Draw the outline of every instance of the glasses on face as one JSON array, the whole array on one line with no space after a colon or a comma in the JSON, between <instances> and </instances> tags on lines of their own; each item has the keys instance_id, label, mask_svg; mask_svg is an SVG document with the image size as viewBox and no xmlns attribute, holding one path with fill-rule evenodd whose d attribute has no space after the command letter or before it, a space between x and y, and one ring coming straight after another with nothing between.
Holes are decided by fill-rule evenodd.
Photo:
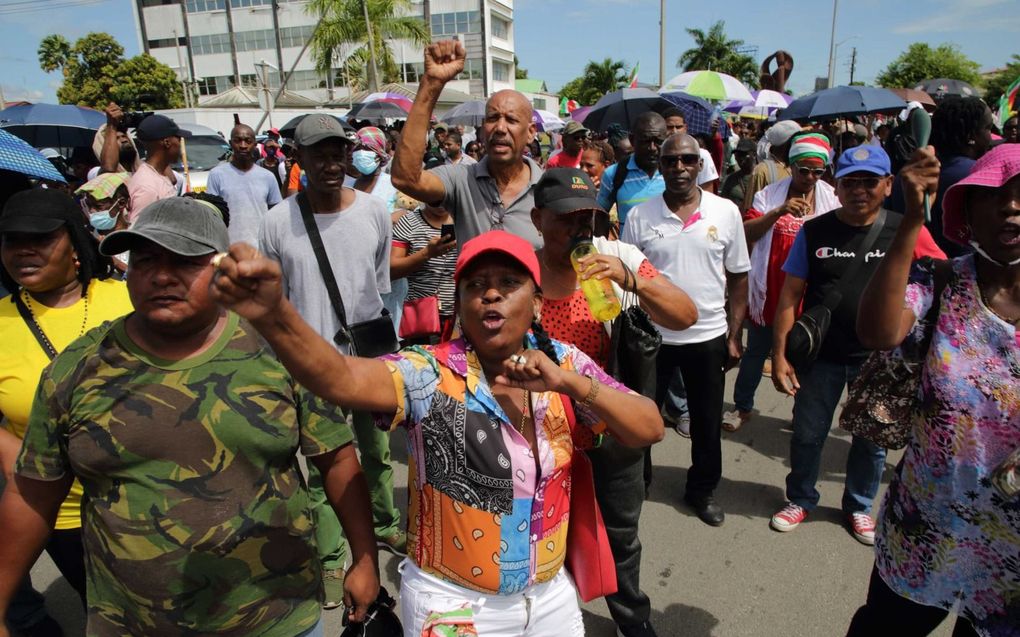
<instances>
[{"instance_id":1,"label":"glasses on face","mask_svg":"<svg viewBox=\"0 0 1020 637\"><path fill-rule=\"evenodd\" d=\"M692 166L697 165L700 160L700 154L691 153L689 154L667 155L660 155L660 162L665 166L672 166L681 163L687 166Z\"/></svg>"},{"instance_id":2,"label":"glasses on face","mask_svg":"<svg viewBox=\"0 0 1020 637\"><path fill-rule=\"evenodd\" d=\"M853 190L859 187L862 187L868 190L876 189L884 178L876 177L855 178L847 177L842 178L839 180L841 185L848 190Z\"/></svg>"},{"instance_id":3,"label":"glasses on face","mask_svg":"<svg viewBox=\"0 0 1020 637\"><path fill-rule=\"evenodd\" d=\"M819 177L819 178L825 174L826 170L825 168L820 168L798 167L798 171L800 175L805 177L810 176Z\"/></svg>"}]
</instances>

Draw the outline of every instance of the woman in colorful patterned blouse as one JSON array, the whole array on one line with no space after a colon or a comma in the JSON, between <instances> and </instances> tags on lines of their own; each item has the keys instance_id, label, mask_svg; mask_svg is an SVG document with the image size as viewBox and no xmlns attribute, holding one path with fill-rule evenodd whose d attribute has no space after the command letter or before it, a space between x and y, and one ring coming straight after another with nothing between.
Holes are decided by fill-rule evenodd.
<instances>
[{"instance_id":1,"label":"woman in colorful patterned blouse","mask_svg":"<svg viewBox=\"0 0 1020 637\"><path fill-rule=\"evenodd\" d=\"M927 313L934 302L939 308L921 375L921 393L911 439L886 495L876 533L876 560L866 604L854 615L850 635L928 635L952 612L959 615L953 635L1020 636L1020 493L995 487L997 474L1012 470L1013 486L1018 481L1016 453L1020 450L1020 152L1020 145L1001 145L976 162L968 176L947 191L943 204L944 236L977 252L948 261L911 265L911 252L924 221L923 195L936 193L940 166L931 148L921 150L901 173L908 208L893 244L862 298L858 328L861 341L873 349L890 349L908 340L921 338Z\"/></svg>"},{"instance_id":2,"label":"woman in colorful patterned blouse","mask_svg":"<svg viewBox=\"0 0 1020 637\"><path fill-rule=\"evenodd\" d=\"M538 322L542 306L540 267L529 242L504 232L490 231L464 244L454 273L462 337L441 345L408 348L384 361L341 356L318 337L281 296L279 267L246 246L235 246L220 262L213 293L221 302L254 323L296 378L311 391L342 406L394 415L384 426L407 426L409 445L409 495L408 559L402 567L401 608L406 636L421 636L424 625L444 622L472 625L480 636L525 635L529 637L584 635L574 584L563 569L570 507L570 468L574 449L565 400L574 401L577 425L604 428L623 445L646 446L663 438L663 424L654 403L618 384L577 348L550 340Z\"/></svg>"}]
</instances>

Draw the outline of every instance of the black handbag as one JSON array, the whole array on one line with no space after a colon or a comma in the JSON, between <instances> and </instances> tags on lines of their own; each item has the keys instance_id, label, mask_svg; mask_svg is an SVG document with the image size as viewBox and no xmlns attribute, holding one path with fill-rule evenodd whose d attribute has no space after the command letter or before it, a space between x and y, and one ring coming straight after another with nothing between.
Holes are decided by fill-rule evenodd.
<instances>
[{"instance_id":1,"label":"black handbag","mask_svg":"<svg viewBox=\"0 0 1020 637\"><path fill-rule=\"evenodd\" d=\"M856 252L854 259L837 284L826 296L821 304L806 309L796 321L787 335L784 353L787 360L795 369L811 363L817 358L830 326L832 312L837 308L843 297L843 289L855 278L867 255L872 249L885 224L887 212L882 209Z\"/></svg>"},{"instance_id":2,"label":"black handbag","mask_svg":"<svg viewBox=\"0 0 1020 637\"><path fill-rule=\"evenodd\" d=\"M634 391L654 400L656 389L656 359L663 338L646 312L635 302L614 319L612 327L609 359L606 372ZM635 274L625 266L629 281Z\"/></svg>"},{"instance_id":3,"label":"black handbag","mask_svg":"<svg viewBox=\"0 0 1020 637\"><path fill-rule=\"evenodd\" d=\"M380 317L348 325L346 314L341 295L306 194L302 192L296 196L300 212L332 305L342 325L333 338L334 342L341 347L349 345L354 356L372 358L397 351L399 347L396 333L389 312L384 308Z\"/></svg>"}]
</instances>

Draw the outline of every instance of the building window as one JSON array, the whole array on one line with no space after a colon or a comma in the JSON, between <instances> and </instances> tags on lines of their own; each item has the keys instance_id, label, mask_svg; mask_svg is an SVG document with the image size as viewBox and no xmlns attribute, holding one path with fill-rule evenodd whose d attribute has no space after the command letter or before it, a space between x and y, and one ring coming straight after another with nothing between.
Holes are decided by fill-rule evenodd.
<instances>
[{"instance_id":1,"label":"building window","mask_svg":"<svg viewBox=\"0 0 1020 637\"><path fill-rule=\"evenodd\" d=\"M302 47L311 37L314 31L314 25L308 26L280 28L282 47L285 48ZM273 31L269 30L270 34Z\"/></svg>"},{"instance_id":2,"label":"building window","mask_svg":"<svg viewBox=\"0 0 1020 637\"><path fill-rule=\"evenodd\" d=\"M187 45L187 40L183 37L178 37L177 39L169 38L149 40L148 45L149 49L174 47L178 45L185 46Z\"/></svg>"},{"instance_id":3,"label":"building window","mask_svg":"<svg viewBox=\"0 0 1020 637\"><path fill-rule=\"evenodd\" d=\"M272 4L272 0L230 0L232 8L243 8L263 6L269 6Z\"/></svg>"},{"instance_id":4,"label":"building window","mask_svg":"<svg viewBox=\"0 0 1020 637\"><path fill-rule=\"evenodd\" d=\"M495 14L491 14L492 24L492 36L498 38L505 40L509 40L510 23L503 18Z\"/></svg>"},{"instance_id":5,"label":"building window","mask_svg":"<svg viewBox=\"0 0 1020 637\"><path fill-rule=\"evenodd\" d=\"M481 19L480 12L476 11L465 11L437 14L433 14L431 19L432 31L433 36L450 36L458 34L473 33L477 33L481 32Z\"/></svg>"},{"instance_id":6,"label":"building window","mask_svg":"<svg viewBox=\"0 0 1020 637\"><path fill-rule=\"evenodd\" d=\"M493 77L494 81L505 82L510 82L510 69L511 65L504 62L493 61Z\"/></svg>"},{"instance_id":7,"label":"building window","mask_svg":"<svg viewBox=\"0 0 1020 637\"><path fill-rule=\"evenodd\" d=\"M200 95L205 96L218 94L226 91L234 85L233 76L216 76L201 78L196 82L196 86Z\"/></svg>"},{"instance_id":8,"label":"building window","mask_svg":"<svg viewBox=\"0 0 1020 637\"><path fill-rule=\"evenodd\" d=\"M165 5L176 4L175 0L142 0L142 6L145 7L160 6Z\"/></svg>"},{"instance_id":9,"label":"building window","mask_svg":"<svg viewBox=\"0 0 1020 637\"><path fill-rule=\"evenodd\" d=\"M402 69L401 77L403 82L404 81L411 83L417 83L424 74L424 67L423 63L404 63ZM406 80L402 79L406 77Z\"/></svg>"},{"instance_id":10,"label":"building window","mask_svg":"<svg viewBox=\"0 0 1020 637\"><path fill-rule=\"evenodd\" d=\"M188 13L195 13L213 11L220 11L225 10L225 0L186 0L186 8Z\"/></svg>"},{"instance_id":11,"label":"building window","mask_svg":"<svg viewBox=\"0 0 1020 637\"><path fill-rule=\"evenodd\" d=\"M193 36L191 39L192 53L198 55L224 53L230 53L230 44L228 34L214 34L210 35Z\"/></svg>"}]
</instances>

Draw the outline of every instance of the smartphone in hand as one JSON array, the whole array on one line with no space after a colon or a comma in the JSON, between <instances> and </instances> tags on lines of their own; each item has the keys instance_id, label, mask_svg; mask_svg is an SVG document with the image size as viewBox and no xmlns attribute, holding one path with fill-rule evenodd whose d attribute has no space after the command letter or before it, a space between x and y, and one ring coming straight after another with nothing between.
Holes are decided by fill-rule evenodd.
<instances>
[{"instance_id":1,"label":"smartphone in hand","mask_svg":"<svg viewBox=\"0 0 1020 637\"><path fill-rule=\"evenodd\" d=\"M449 241L455 239L455 228L454 224L445 224L441 226L441 236L443 241Z\"/></svg>"}]
</instances>

